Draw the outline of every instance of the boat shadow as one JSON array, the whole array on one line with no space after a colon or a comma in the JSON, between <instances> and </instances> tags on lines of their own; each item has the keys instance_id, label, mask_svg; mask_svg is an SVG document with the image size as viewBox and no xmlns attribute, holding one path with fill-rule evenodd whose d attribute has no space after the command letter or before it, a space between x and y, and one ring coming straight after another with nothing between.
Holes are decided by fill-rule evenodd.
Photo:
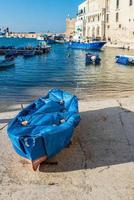
<instances>
[{"instance_id":1,"label":"boat shadow","mask_svg":"<svg viewBox=\"0 0 134 200\"><path fill-rule=\"evenodd\" d=\"M70 147L65 149L61 152L55 157L51 161L51 165L43 163L39 166L39 171L47 173L52 172L64 172L75 171L85 169L91 169L99 167L109 167L112 165L122 164L134 161L134 136L133 132L134 126L134 113L128 110L126 110L120 107L110 107L112 108L107 108L99 110L83 112L82 111L81 116L82 120L80 126L76 131L73 141L73 143Z\"/></svg>"}]
</instances>

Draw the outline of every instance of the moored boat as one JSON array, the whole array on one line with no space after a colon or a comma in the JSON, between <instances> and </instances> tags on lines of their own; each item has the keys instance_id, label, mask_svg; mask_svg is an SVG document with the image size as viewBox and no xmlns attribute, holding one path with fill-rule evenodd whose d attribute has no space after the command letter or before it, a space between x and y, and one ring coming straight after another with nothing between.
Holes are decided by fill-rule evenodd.
<instances>
[{"instance_id":1,"label":"moored boat","mask_svg":"<svg viewBox=\"0 0 134 200\"><path fill-rule=\"evenodd\" d=\"M66 42L63 40L55 40L55 43L60 44L64 44Z\"/></svg>"},{"instance_id":2,"label":"moored boat","mask_svg":"<svg viewBox=\"0 0 134 200\"><path fill-rule=\"evenodd\" d=\"M36 39L39 41L44 41L44 37L42 36L38 36Z\"/></svg>"},{"instance_id":3,"label":"moored boat","mask_svg":"<svg viewBox=\"0 0 134 200\"><path fill-rule=\"evenodd\" d=\"M37 100L27 107L22 110L8 125L8 135L11 141L16 152L21 156L31 161L34 170L36 170L40 163L49 159L54 156L70 143L74 130L80 121L80 115L78 109L78 101L77 97L67 92L58 89L54 89L49 91L47 95Z\"/></svg>"},{"instance_id":4,"label":"moored boat","mask_svg":"<svg viewBox=\"0 0 134 200\"><path fill-rule=\"evenodd\" d=\"M105 41L93 41L88 43L82 42L77 42L69 41L71 42L67 42L67 47L70 48L75 49L90 50L101 50L102 48L106 43Z\"/></svg>"},{"instance_id":5,"label":"moored boat","mask_svg":"<svg viewBox=\"0 0 134 200\"><path fill-rule=\"evenodd\" d=\"M86 65L94 64L95 65L99 65L101 61L101 59L98 54L94 54L88 53L86 55Z\"/></svg>"},{"instance_id":6,"label":"moored boat","mask_svg":"<svg viewBox=\"0 0 134 200\"><path fill-rule=\"evenodd\" d=\"M134 66L134 56L124 55L119 55L115 57L116 61L116 63L124 65L130 65Z\"/></svg>"},{"instance_id":7,"label":"moored boat","mask_svg":"<svg viewBox=\"0 0 134 200\"><path fill-rule=\"evenodd\" d=\"M40 41L38 47L36 49L44 51L42 52L45 53L49 53L51 48L51 46L47 45L48 44L44 41Z\"/></svg>"},{"instance_id":8,"label":"moored boat","mask_svg":"<svg viewBox=\"0 0 134 200\"><path fill-rule=\"evenodd\" d=\"M33 50L26 50L23 54L24 57L27 58L35 56L35 51Z\"/></svg>"},{"instance_id":9,"label":"moored boat","mask_svg":"<svg viewBox=\"0 0 134 200\"><path fill-rule=\"evenodd\" d=\"M55 40L53 39L47 39L44 41L48 44L55 44Z\"/></svg>"},{"instance_id":10,"label":"moored boat","mask_svg":"<svg viewBox=\"0 0 134 200\"><path fill-rule=\"evenodd\" d=\"M0 62L0 68L6 68L12 66L16 65L15 64L14 59L14 57L10 56L12 57L5 57L5 59L1 61Z\"/></svg>"}]
</instances>

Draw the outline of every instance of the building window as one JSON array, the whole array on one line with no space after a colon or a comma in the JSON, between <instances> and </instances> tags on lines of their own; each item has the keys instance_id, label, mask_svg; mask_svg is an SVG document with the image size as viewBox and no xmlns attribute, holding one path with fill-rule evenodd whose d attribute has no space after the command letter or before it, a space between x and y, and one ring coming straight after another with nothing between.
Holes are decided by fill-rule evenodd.
<instances>
[{"instance_id":1,"label":"building window","mask_svg":"<svg viewBox=\"0 0 134 200\"><path fill-rule=\"evenodd\" d=\"M84 8L84 14L86 11L85 6Z\"/></svg>"},{"instance_id":2,"label":"building window","mask_svg":"<svg viewBox=\"0 0 134 200\"><path fill-rule=\"evenodd\" d=\"M109 21L109 14L107 14L106 18L107 24Z\"/></svg>"},{"instance_id":3,"label":"building window","mask_svg":"<svg viewBox=\"0 0 134 200\"><path fill-rule=\"evenodd\" d=\"M120 8L119 7L119 0L116 0L116 9Z\"/></svg>"},{"instance_id":4,"label":"building window","mask_svg":"<svg viewBox=\"0 0 134 200\"><path fill-rule=\"evenodd\" d=\"M120 21L119 20L119 13L116 13L116 22Z\"/></svg>"},{"instance_id":5,"label":"building window","mask_svg":"<svg viewBox=\"0 0 134 200\"><path fill-rule=\"evenodd\" d=\"M133 0L129 0L129 5L132 6L133 2Z\"/></svg>"}]
</instances>

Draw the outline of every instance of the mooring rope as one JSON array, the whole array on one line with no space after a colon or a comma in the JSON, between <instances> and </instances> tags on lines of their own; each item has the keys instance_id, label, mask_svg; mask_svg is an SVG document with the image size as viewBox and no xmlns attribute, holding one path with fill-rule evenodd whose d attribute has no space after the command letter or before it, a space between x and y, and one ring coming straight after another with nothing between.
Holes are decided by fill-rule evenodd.
<instances>
[{"instance_id":1,"label":"mooring rope","mask_svg":"<svg viewBox=\"0 0 134 200\"><path fill-rule=\"evenodd\" d=\"M7 127L8 125L8 123L1 128L0 127L0 131Z\"/></svg>"},{"instance_id":2,"label":"mooring rope","mask_svg":"<svg viewBox=\"0 0 134 200\"><path fill-rule=\"evenodd\" d=\"M1 126L0 131L7 127L9 122L11 121L9 119L8 123L6 123L2 128ZM25 109L24 108L23 104L21 104L21 110Z\"/></svg>"}]
</instances>

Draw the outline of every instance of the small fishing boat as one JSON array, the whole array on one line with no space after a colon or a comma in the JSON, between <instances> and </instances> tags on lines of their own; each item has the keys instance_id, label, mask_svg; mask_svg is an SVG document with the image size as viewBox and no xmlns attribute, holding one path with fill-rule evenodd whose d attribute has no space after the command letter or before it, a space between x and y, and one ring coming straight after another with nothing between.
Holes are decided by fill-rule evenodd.
<instances>
[{"instance_id":1,"label":"small fishing boat","mask_svg":"<svg viewBox=\"0 0 134 200\"><path fill-rule=\"evenodd\" d=\"M124 55L119 55L115 57L116 61L116 63L124 65L130 65L134 66L134 56Z\"/></svg>"},{"instance_id":2,"label":"small fishing boat","mask_svg":"<svg viewBox=\"0 0 134 200\"><path fill-rule=\"evenodd\" d=\"M36 39L39 41L44 41L44 37L42 36L38 36Z\"/></svg>"},{"instance_id":3,"label":"small fishing boat","mask_svg":"<svg viewBox=\"0 0 134 200\"><path fill-rule=\"evenodd\" d=\"M10 57L12 56L15 57L18 55L17 52L17 50L15 49L11 49L13 50L9 50L5 52L5 56Z\"/></svg>"},{"instance_id":4,"label":"small fishing boat","mask_svg":"<svg viewBox=\"0 0 134 200\"><path fill-rule=\"evenodd\" d=\"M93 41L88 43L82 42L76 42L70 41L72 42L67 42L67 47L72 49L76 49L89 50L101 50L102 48L106 43L105 41Z\"/></svg>"},{"instance_id":5,"label":"small fishing boat","mask_svg":"<svg viewBox=\"0 0 134 200\"><path fill-rule=\"evenodd\" d=\"M60 44L64 44L65 42L65 40L63 36L61 35L56 35L58 36L54 36L55 43Z\"/></svg>"},{"instance_id":6,"label":"small fishing boat","mask_svg":"<svg viewBox=\"0 0 134 200\"><path fill-rule=\"evenodd\" d=\"M35 51L31 50L27 50L25 51L24 51L23 55L26 59L27 58L35 56Z\"/></svg>"},{"instance_id":7,"label":"small fishing boat","mask_svg":"<svg viewBox=\"0 0 134 200\"><path fill-rule=\"evenodd\" d=\"M51 49L51 46L47 45L48 44L44 41L40 41L38 47L35 49L39 49L43 51L43 53L49 53Z\"/></svg>"},{"instance_id":8,"label":"small fishing boat","mask_svg":"<svg viewBox=\"0 0 134 200\"><path fill-rule=\"evenodd\" d=\"M16 152L21 156L31 161L33 169L36 170L40 163L46 161L50 158L54 156L58 153L69 144L73 135L74 130L80 121L80 115L78 109L78 101L77 97L67 92L58 89L54 89L49 91L47 95L37 100L27 107L22 110L8 125L8 135L11 141Z\"/></svg>"},{"instance_id":9,"label":"small fishing boat","mask_svg":"<svg viewBox=\"0 0 134 200\"><path fill-rule=\"evenodd\" d=\"M60 44L64 44L66 42L63 40L55 40L55 43Z\"/></svg>"},{"instance_id":10,"label":"small fishing boat","mask_svg":"<svg viewBox=\"0 0 134 200\"><path fill-rule=\"evenodd\" d=\"M8 57L10 56L6 57L5 58L5 59L1 61L0 62L0 68L4 68L9 67L15 65L14 58L13 56Z\"/></svg>"},{"instance_id":11,"label":"small fishing boat","mask_svg":"<svg viewBox=\"0 0 134 200\"><path fill-rule=\"evenodd\" d=\"M94 54L88 53L86 55L86 65L94 64L95 65L99 65L101 61L101 59L98 54Z\"/></svg>"},{"instance_id":12,"label":"small fishing boat","mask_svg":"<svg viewBox=\"0 0 134 200\"><path fill-rule=\"evenodd\" d=\"M45 40L47 44L55 44L55 40L53 39L49 39Z\"/></svg>"}]
</instances>

